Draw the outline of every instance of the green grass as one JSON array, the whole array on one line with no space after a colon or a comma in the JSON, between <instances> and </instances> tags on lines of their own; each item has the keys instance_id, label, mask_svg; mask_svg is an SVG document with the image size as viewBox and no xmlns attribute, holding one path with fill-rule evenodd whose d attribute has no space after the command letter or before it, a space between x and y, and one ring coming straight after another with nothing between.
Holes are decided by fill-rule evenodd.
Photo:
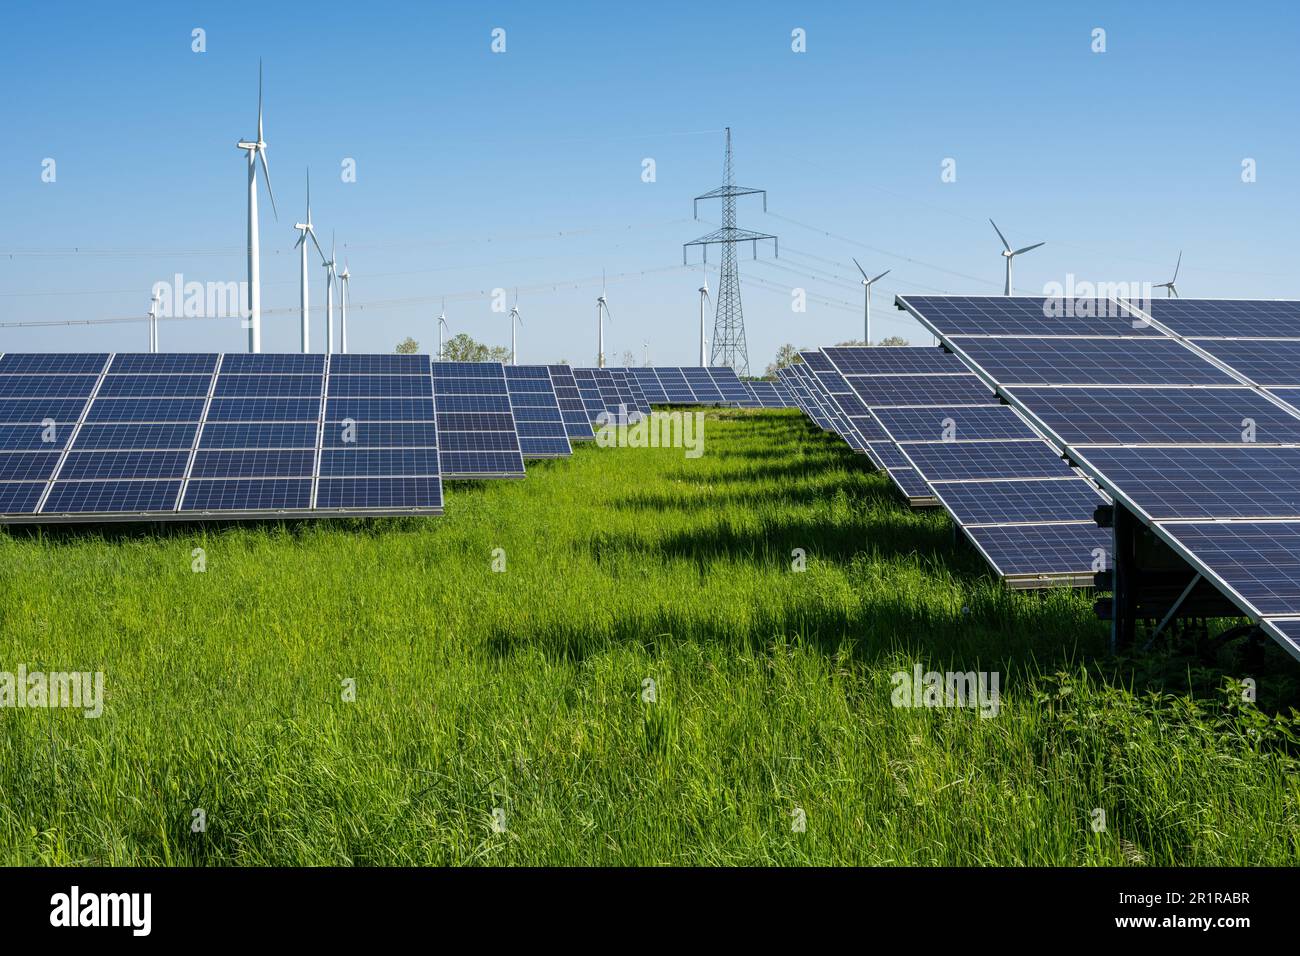
<instances>
[{"instance_id":1,"label":"green grass","mask_svg":"<svg viewBox=\"0 0 1300 956\"><path fill-rule=\"evenodd\" d=\"M849 450L793 414L711 413L702 459L671 450L580 448L571 460L530 465L527 481L450 486L445 517L282 526L0 533L0 669L104 670L105 715L89 720L68 711L0 710L0 862L11 864L1294 864L1300 856L1294 665L1270 653L1258 680L1261 707L1235 702L1224 686L1243 674L1230 654L1208 666L1169 647L1122 660L1106 656L1107 631L1081 592L1012 593L999 586L941 513L909 511ZM893 708L891 675L920 663L928 670L999 671L1003 708L988 720L971 710ZM207 832L191 833L192 809L206 810ZM193 548L206 549L207 572L191 572ZM793 548L807 551L807 572L791 571ZM493 548L505 549L507 571L492 572ZM1106 811L1106 832L1090 828L1094 807ZM492 808L504 808L506 832L493 832ZM806 812L806 832L792 832L793 808ZM642 701L644 679L656 681L657 701ZM356 702L341 700L346 678L356 680Z\"/></svg>"}]
</instances>

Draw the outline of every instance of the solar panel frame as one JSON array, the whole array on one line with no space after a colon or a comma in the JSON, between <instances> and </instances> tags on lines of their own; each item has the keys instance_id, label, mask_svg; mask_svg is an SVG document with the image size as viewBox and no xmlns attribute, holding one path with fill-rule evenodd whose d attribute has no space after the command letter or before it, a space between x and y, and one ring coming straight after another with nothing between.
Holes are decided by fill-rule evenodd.
<instances>
[{"instance_id":1,"label":"solar panel frame","mask_svg":"<svg viewBox=\"0 0 1300 956\"><path fill-rule=\"evenodd\" d=\"M566 426L547 366L512 366L505 366L506 381L515 420L521 454L524 459L535 459L569 457L572 453Z\"/></svg>"},{"instance_id":2,"label":"solar panel frame","mask_svg":"<svg viewBox=\"0 0 1300 956\"><path fill-rule=\"evenodd\" d=\"M437 407L438 436L442 450L442 480L501 478L524 478L525 469L512 406L503 412L479 413L443 412L440 403L445 395L451 394L476 398L506 399L509 405L509 393L504 366L500 363L433 362L432 366L434 393L433 401ZM447 436L460 432L473 434L483 432L493 433L508 446L506 450L454 451L447 448Z\"/></svg>"}]
</instances>

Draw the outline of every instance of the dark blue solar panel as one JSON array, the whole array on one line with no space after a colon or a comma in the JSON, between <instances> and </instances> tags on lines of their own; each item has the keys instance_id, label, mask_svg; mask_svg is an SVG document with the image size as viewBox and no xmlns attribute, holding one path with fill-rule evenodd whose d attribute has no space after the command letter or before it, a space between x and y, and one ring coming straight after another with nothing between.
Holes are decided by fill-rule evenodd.
<instances>
[{"instance_id":1,"label":"dark blue solar panel","mask_svg":"<svg viewBox=\"0 0 1300 956\"><path fill-rule=\"evenodd\" d=\"M1001 478L1063 477L1073 473L1067 464L1041 440L1035 439L1027 441L944 442L910 444L905 451L919 472L931 481Z\"/></svg>"},{"instance_id":2,"label":"dark blue solar panel","mask_svg":"<svg viewBox=\"0 0 1300 956\"><path fill-rule=\"evenodd\" d=\"M131 399L101 399L94 401L86 415L86 422L198 422L202 415L205 399L172 398L166 401L135 398Z\"/></svg>"},{"instance_id":3,"label":"dark blue solar panel","mask_svg":"<svg viewBox=\"0 0 1300 956\"><path fill-rule=\"evenodd\" d=\"M0 486L0 514L13 515L33 513L46 487L46 482L2 482Z\"/></svg>"},{"instance_id":4,"label":"dark blue solar panel","mask_svg":"<svg viewBox=\"0 0 1300 956\"><path fill-rule=\"evenodd\" d=\"M370 508L394 509L442 507L441 481L435 477L389 477L385 478L321 478L317 494L317 507L321 509L340 508L359 510Z\"/></svg>"},{"instance_id":5,"label":"dark blue solar panel","mask_svg":"<svg viewBox=\"0 0 1300 956\"><path fill-rule=\"evenodd\" d=\"M109 370L112 374L205 374L209 376L215 369L218 355L214 353L120 353L115 356Z\"/></svg>"},{"instance_id":6,"label":"dark blue solar panel","mask_svg":"<svg viewBox=\"0 0 1300 956\"><path fill-rule=\"evenodd\" d=\"M444 439L448 433L465 431L474 433L497 432L506 436L516 435L513 417L508 413L455 413L441 414L437 414L437 425L440 438Z\"/></svg>"},{"instance_id":7,"label":"dark blue solar panel","mask_svg":"<svg viewBox=\"0 0 1300 956\"><path fill-rule=\"evenodd\" d=\"M279 354L261 353L257 354L229 353L222 356L221 374L306 374L323 375L325 367L325 354Z\"/></svg>"},{"instance_id":8,"label":"dark blue solar panel","mask_svg":"<svg viewBox=\"0 0 1300 956\"><path fill-rule=\"evenodd\" d=\"M1233 448L1211 447L1171 448L1167 447L1089 448L1083 451L1084 458L1115 487L1156 520L1174 518L1235 518L1300 517L1300 448L1245 445Z\"/></svg>"},{"instance_id":9,"label":"dark blue solar panel","mask_svg":"<svg viewBox=\"0 0 1300 956\"><path fill-rule=\"evenodd\" d=\"M873 407L890 407L961 404L996 404L997 398L973 374L952 375L846 376L848 383L866 405Z\"/></svg>"},{"instance_id":10,"label":"dark blue solar panel","mask_svg":"<svg viewBox=\"0 0 1300 956\"><path fill-rule=\"evenodd\" d=\"M488 452L484 451L462 452L452 452L447 450L447 445L444 441L441 457L444 478L484 478L501 476L510 477L523 477L522 459L519 451Z\"/></svg>"},{"instance_id":11,"label":"dark blue solar panel","mask_svg":"<svg viewBox=\"0 0 1300 956\"><path fill-rule=\"evenodd\" d=\"M68 455L59 473L59 480L158 479L183 478L189 455L188 451L109 451L81 452L73 450Z\"/></svg>"},{"instance_id":12,"label":"dark blue solar panel","mask_svg":"<svg viewBox=\"0 0 1300 956\"><path fill-rule=\"evenodd\" d=\"M119 514L125 512L168 512L173 509L180 490L181 482L176 480L57 481L53 485L41 513L49 515L65 513L96 514Z\"/></svg>"},{"instance_id":13,"label":"dark blue solar panel","mask_svg":"<svg viewBox=\"0 0 1300 956\"><path fill-rule=\"evenodd\" d=\"M216 479L192 480L187 484L182 511L228 511L243 512L269 510L292 510L311 508L312 479L308 478L288 478L276 479L263 478L259 479Z\"/></svg>"},{"instance_id":14,"label":"dark blue solar panel","mask_svg":"<svg viewBox=\"0 0 1300 956\"><path fill-rule=\"evenodd\" d=\"M525 458L560 457L571 455L571 451L564 422L548 371L544 366L530 368L526 367L507 366L505 372L521 452Z\"/></svg>"},{"instance_id":15,"label":"dark blue solar panel","mask_svg":"<svg viewBox=\"0 0 1300 956\"><path fill-rule=\"evenodd\" d=\"M384 397L411 397L431 395L429 378L420 376L406 375L339 375L332 372L329 378L329 396Z\"/></svg>"},{"instance_id":16,"label":"dark blue solar panel","mask_svg":"<svg viewBox=\"0 0 1300 956\"><path fill-rule=\"evenodd\" d=\"M993 439L1028 439L1037 437L1020 416L1008 406L938 406L925 408L878 408L875 415L894 440L901 442L929 442L945 440L948 435L954 440L964 442Z\"/></svg>"},{"instance_id":17,"label":"dark blue solar panel","mask_svg":"<svg viewBox=\"0 0 1300 956\"><path fill-rule=\"evenodd\" d=\"M1300 613L1300 522L1231 522L1174 524L1163 526L1166 531L1204 562L1258 615L1289 615Z\"/></svg>"},{"instance_id":18,"label":"dark blue solar panel","mask_svg":"<svg viewBox=\"0 0 1300 956\"><path fill-rule=\"evenodd\" d=\"M1091 521L1096 507L1106 501L1083 479L1059 479L1055 480L1012 480L981 482L946 482L932 483L933 490L962 525L980 524L1039 523L1058 521Z\"/></svg>"},{"instance_id":19,"label":"dark blue solar panel","mask_svg":"<svg viewBox=\"0 0 1300 956\"><path fill-rule=\"evenodd\" d=\"M571 368L566 365L555 365L548 368L565 424L567 434L571 441L592 439L594 435L582 396Z\"/></svg>"},{"instance_id":20,"label":"dark blue solar panel","mask_svg":"<svg viewBox=\"0 0 1300 956\"><path fill-rule=\"evenodd\" d=\"M439 412L484 412L510 414L512 407L509 397L505 394L495 395L445 395L439 394L436 399L436 407Z\"/></svg>"},{"instance_id":21,"label":"dark blue solar panel","mask_svg":"<svg viewBox=\"0 0 1300 956\"><path fill-rule=\"evenodd\" d=\"M394 375L419 376L426 379L430 372L430 356L421 354L332 354L329 367L331 376L338 375Z\"/></svg>"},{"instance_id":22,"label":"dark blue solar panel","mask_svg":"<svg viewBox=\"0 0 1300 956\"><path fill-rule=\"evenodd\" d=\"M693 366L687 366L680 369L694 395L697 403L717 403L723 400L722 393L714 382L713 378L708 368Z\"/></svg>"},{"instance_id":23,"label":"dark blue solar panel","mask_svg":"<svg viewBox=\"0 0 1300 956\"><path fill-rule=\"evenodd\" d=\"M644 367L628 368L629 375L635 379L647 401L653 404L665 404L669 402L668 396L654 368Z\"/></svg>"},{"instance_id":24,"label":"dark blue solar panel","mask_svg":"<svg viewBox=\"0 0 1300 956\"><path fill-rule=\"evenodd\" d=\"M518 449L518 438L509 433L502 431L442 431L439 436L441 449L445 452L487 451L510 452Z\"/></svg>"},{"instance_id":25,"label":"dark blue solar panel","mask_svg":"<svg viewBox=\"0 0 1300 956\"><path fill-rule=\"evenodd\" d=\"M315 448L319 428L316 422L284 422L276 423L242 422L228 423L209 421L204 426L199 442L199 449ZM326 429L324 435L333 436L339 433L340 429ZM358 426L359 432L364 427L374 428L379 426Z\"/></svg>"},{"instance_id":26,"label":"dark blue solar panel","mask_svg":"<svg viewBox=\"0 0 1300 956\"><path fill-rule=\"evenodd\" d=\"M1176 333L1187 337L1210 336L1239 337L1300 337L1300 302L1284 300L1229 300L1157 298L1145 304L1143 308L1154 320L1166 326Z\"/></svg>"},{"instance_id":27,"label":"dark blue solar panel","mask_svg":"<svg viewBox=\"0 0 1300 956\"><path fill-rule=\"evenodd\" d=\"M14 425L0 425L0 451L41 451L62 450L72 432L72 426L60 428L57 424L51 429L38 423Z\"/></svg>"},{"instance_id":28,"label":"dark blue solar panel","mask_svg":"<svg viewBox=\"0 0 1300 956\"><path fill-rule=\"evenodd\" d=\"M165 398L172 397L202 397L207 395L212 379L210 375L163 375L153 376L140 374L122 375L111 374L106 376L97 394L97 398L120 398L143 397Z\"/></svg>"},{"instance_id":29,"label":"dark blue solar panel","mask_svg":"<svg viewBox=\"0 0 1300 956\"><path fill-rule=\"evenodd\" d=\"M750 396L745 386L738 377L734 369L728 366L710 366L708 371L715 385L725 401L739 403L748 401Z\"/></svg>"},{"instance_id":30,"label":"dark blue solar panel","mask_svg":"<svg viewBox=\"0 0 1300 956\"><path fill-rule=\"evenodd\" d=\"M0 375L0 398L85 398L90 396L98 380L96 375L32 375Z\"/></svg>"},{"instance_id":31,"label":"dark blue solar panel","mask_svg":"<svg viewBox=\"0 0 1300 956\"><path fill-rule=\"evenodd\" d=\"M594 421L601 415L605 413L604 401L591 369L573 369L576 384L590 420Z\"/></svg>"},{"instance_id":32,"label":"dark blue solar panel","mask_svg":"<svg viewBox=\"0 0 1300 956\"><path fill-rule=\"evenodd\" d=\"M1034 296L907 296L902 300L946 335L1048 336L1058 335L1156 336L1160 334L1137 314L1121 306L1116 300L1083 298L1075 299Z\"/></svg>"},{"instance_id":33,"label":"dark blue solar panel","mask_svg":"<svg viewBox=\"0 0 1300 956\"><path fill-rule=\"evenodd\" d=\"M483 398L491 401L463 403L457 407L500 408L500 399L510 402L505 369L500 363L433 362L434 387L438 409L437 424L443 478L477 478L522 477L524 468L515 418L511 410L499 411L447 411L446 398L453 396L463 399ZM464 435L484 435L493 433L497 436L496 441L510 447L500 451L452 451L455 446L468 443Z\"/></svg>"},{"instance_id":34,"label":"dark blue solar panel","mask_svg":"<svg viewBox=\"0 0 1300 956\"><path fill-rule=\"evenodd\" d=\"M1078 384L1183 385L1236 384L1235 380L1177 341L1160 338L1100 339L972 339L961 342L961 349L995 380L1004 385L1063 385Z\"/></svg>"},{"instance_id":35,"label":"dark blue solar panel","mask_svg":"<svg viewBox=\"0 0 1300 956\"><path fill-rule=\"evenodd\" d=\"M1300 386L1300 341L1226 341L1202 340L1194 343L1257 384L1267 386Z\"/></svg>"},{"instance_id":36,"label":"dark blue solar panel","mask_svg":"<svg viewBox=\"0 0 1300 956\"><path fill-rule=\"evenodd\" d=\"M328 422L339 422L349 418L355 421L402 421L415 422L432 420L434 416L434 402L432 398L394 398L374 399L341 397L328 399L326 406L326 418Z\"/></svg>"},{"instance_id":37,"label":"dark blue solar panel","mask_svg":"<svg viewBox=\"0 0 1300 956\"><path fill-rule=\"evenodd\" d=\"M217 398L252 397L311 398L320 396L323 383L321 375L227 374L218 375L213 395Z\"/></svg>"},{"instance_id":38,"label":"dark blue solar panel","mask_svg":"<svg viewBox=\"0 0 1300 956\"><path fill-rule=\"evenodd\" d=\"M60 457L60 452L20 452L0 455L0 481L36 481L49 480Z\"/></svg>"},{"instance_id":39,"label":"dark blue solar panel","mask_svg":"<svg viewBox=\"0 0 1300 956\"><path fill-rule=\"evenodd\" d=\"M664 367L655 369L658 378L668 404L688 404L696 402L696 397L684 374L683 369L679 367Z\"/></svg>"},{"instance_id":40,"label":"dark blue solar panel","mask_svg":"<svg viewBox=\"0 0 1300 956\"><path fill-rule=\"evenodd\" d=\"M914 469L899 467L887 469L887 473L892 481L896 484L905 497L912 499L933 499L933 493L926 482Z\"/></svg>"},{"instance_id":41,"label":"dark blue solar panel","mask_svg":"<svg viewBox=\"0 0 1300 956\"><path fill-rule=\"evenodd\" d=\"M439 451L435 448L366 449L352 449L340 448L323 451L319 471L322 477L411 476L434 476L439 474Z\"/></svg>"},{"instance_id":42,"label":"dark blue solar panel","mask_svg":"<svg viewBox=\"0 0 1300 956\"><path fill-rule=\"evenodd\" d=\"M1248 433L1247 422L1254 422L1254 440L1260 443L1300 443L1300 418L1286 412L1248 388L1213 389L1201 388L1095 388L1017 388L1011 392L1042 422L1068 444L1124 444L1167 443L1171 444L1242 443Z\"/></svg>"},{"instance_id":43,"label":"dark blue solar panel","mask_svg":"<svg viewBox=\"0 0 1300 956\"><path fill-rule=\"evenodd\" d=\"M191 474L191 478L256 478L275 477L279 478L312 477L315 465L315 451L306 449L260 449L256 450L201 450L196 454Z\"/></svg>"},{"instance_id":44,"label":"dark blue solar panel","mask_svg":"<svg viewBox=\"0 0 1300 956\"><path fill-rule=\"evenodd\" d=\"M438 447L438 438L434 421L420 422L358 422L349 437L340 427L327 427L323 432L323 448L391 448Z\"/></svg>"},{"instance_id":45,"label":"dark blue solar panel","mask_svg":"<svg viewBox=\"0 0 1300 956\"><path fill-rule=\"evenodd\" d=\"M46 374L98 374L103 370L109 358L108 353L7 353L0 357L0 375L41 373Z\"/></svg>"},{"instance_id":46,"label":"dark blue solar panel","mask_svg":"<svg viewBox=\"0 0 1300 956\"><path fill-rule=\"evenodd\" d=\"M1090 574L1096 567L1111 568L1112 532L1090 524L1005 526L971 528L967 531L1000 575L1041 575Z\"/></svg>"},{"instance_id":47,"label":"dark blue solar panel","mask_svg":"<svg viewBox=\"0 0 1300 956\"><path fill-rule=\"evenodd\" d=\"M72 423L78 421L87 404L85 399L0 399L0 423L10 424L40 423L48 418L58 423Z\"/></svg>"},{"instance_id":48,"label":"dark blue solar panel","mask_svg":"<svg viewBox=\"0 0 1300 956\"><path fill-rule=\"evenodd\" d=\"M860 347L832 347L823 350L827 359L843 374L880 375L921 374L954 374L967 372L965 365L954 355L936 347L886 347L882 346Z\"/></svg>"},{"instance_id":49,"label":"dark blue solar panel","mask_svg":"<svg viewBox=\"0 0 1300 956\"><path fill-rule=\"evenodd\" d=\"M192 423L172 424L125 423L121 424L84 424L77 434L76 448L83 451L92 450L186 450L192 448L198 425Z\"/></svg>"}]
</instances>

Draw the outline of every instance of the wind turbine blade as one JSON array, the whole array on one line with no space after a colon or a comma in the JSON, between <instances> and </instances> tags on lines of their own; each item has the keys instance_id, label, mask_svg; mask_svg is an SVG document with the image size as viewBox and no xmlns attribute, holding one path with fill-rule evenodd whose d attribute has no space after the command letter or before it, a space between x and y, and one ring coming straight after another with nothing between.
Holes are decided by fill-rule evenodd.
<instances>
[{"instance_id":1,"label":"wind turbine blade","mask_svg":"<svg viewBox=\"0 0 1300 956\"><path fill-rule=\"evenodd\" d=\"M858 268L864 279L868 279L868 275L862 267L856 258L853 258L856 267Z\"/></svg>"},{"instance_id":2,"label":"wind turbine blade","mask_svg":"<svg viewBox=\"0 0 1300 956\"><path fill-rule=\"evenodd\" d=\"M1180 266L1181 262L1181 249L1177 260L1175 272L1171 281L1171 283L1176 280Z\"/></svg>"},{"instance_id":3,"label":"wind turbine blade","mask_svg":"<svg viewBox=\"0 0 1300 956\"><path fill-rule=\"evenodd\" d=\"M328 261L319 243L313 229L310 233L312 241L321 257L323 265L327 264Z\"/></svg>"},{"instance_id":4,"label":"wind turbine blade","mask_svg":"<svg viewBox=\"0 0 1300 956\"><path fill-rule=\"evenodd\" d=\"M893 270L886 270L872 279L869 279L870 283L873 283L884 277L886 275Z\"/></svg>"},{"instance_id":5,"label":"wind turbine blade","mask_svg":"<svg viewBox=\"0 0 1300 956\"><path fill-rule=\"evenodd\" d=\"M258 142L260 143L263 139L263 66L261 58L259 58L259 86L258 109Z\"/></svg>"},{"instance_id":6,"label":"wind turbine blade","mask_svg":"<svg viewBox=\"0 0 1300 956\"><path fill-rule=\"evenodd\" d=\"M997 227L995 222L990 218L989 220L1002 242L1006 251L1011 253L1011 248L1005 237Z\"/></svg>"},{"instance_id":7,"label":"wind turbine blade","mask_svg":"<svg viewBox=\"0 0 1300 956\"><path fill-rule=\"evenodd\" d=\"M307 233L304 229L301 233L299 238L295 241L294 248L296 248L304 243L307 237Z\"/></svg>"},{"instance_id":8,"label":"wind turbine blade","mask_svg":"<svg viewBox=\"0 0 1300 956\"><path fill-rule=\"evenodd\" d=\"M1012 252L1012 256L1024 253L1045 245L1045 242L1041 242L1016 250Z\"/></svg>"},{"instance_id":9,"label":"wind turbine blade","mask_svg":"<svg viewBox=\"0 0 1300 956\"><path fill-rule=\"evenodd\" d=\"M269 175L269 168L267 164L266 153L264 148L259 148L257 152L262 165L264 177L276 220L278 221L278 212L276 205Z\"/></svg>"}]
</instances>

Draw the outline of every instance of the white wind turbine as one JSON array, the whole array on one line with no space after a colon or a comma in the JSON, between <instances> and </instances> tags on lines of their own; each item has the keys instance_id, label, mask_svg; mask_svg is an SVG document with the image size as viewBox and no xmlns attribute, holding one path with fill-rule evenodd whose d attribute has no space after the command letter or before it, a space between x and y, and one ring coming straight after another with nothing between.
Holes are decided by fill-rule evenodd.
<instances>
[{"instance_id":1,"label":"white wind turbine","mask_svg":"<svg viewBox=\"0 0 1300 956\"><path fill-rule=\"evenodd\" d=\"M1177 261L1175 271L1173 277L1170 281L1164 283L1156 284L1153 288L1165 288L1167 297L1178 297L1178 293L1175 285L1181 262L1181 249Z\"/></svg>"},{"instance_id":2,"label":"white wind turbine","mask_svg":"<svg viewBox=\"0 0 1300 956\"><path fill-rule=\"evenodd\" d=\"M709 300L709 294L706 277L702 285L698 290L700 295L699 308L700 321L699 332L699 363L702 368L708 365L706 354L705 307Z\"/></svg>"},{"instance_id":3,"label":"white wind turbine","mask_svg":"<svg viewBox=\"0 0 1300 956\"><path fill-rule=\"evenodd\" d=\"M853 260L863 277L862 282L864 289L864 345L870 346L871 342L870 333L870 316L871 288L872 284L887 275L891 270L886 270L873 278L869 277L855 257Z\"/></svg>"},{"instance_id":4,"label":"white wind turbine","mask_svg":"<svg viewBox=\"0 0 1300 956\"><path fill-rule=\"evenodd\" d=\"M518 294L516 288L515 297L515 304L511 308L509 316L511 324L511 365L517 365L517 326L522 326L522 320L518 306Z\"/></svg>"},{"instance_id":5,"label":"white wind turbine","mask_svg":"<svg viewBox=\"0 0 1300 956\"><path fill-rule=\"evenodd\" d=\"M259 84L257 137L255 141L240 140L236 147L248 152L248 262L249 308L248 323L250 352L258 353L261 349L260 260L257 197L257 163L260 159L268 192L276 219L278 215L270 182L263 131L262 98L262 65L259 59Z\"/></svg>"},{"instance_id":6,"label":"white wind turbine","mask_svg":"<svg viewBox=\"0 0 1300 956\"><path fill-rule=\"evenodd\" d=\"M338 276L340 283L340 349L343 354L348 353L347 318L347 307L350 273L345 259L345 268Z\"/></svg>"},{"instance_id":7,"label":"white wind turbine","mask_svg":"<svg viewBox=\"0 0 1300 956\"><path fill-rule=\"evenodd\" d=\"M437 320L438 324L439 342L438 361L445 361L445 355L444 332L449 330L445 316L445 297Z\"/></svg>"},{"instance_id":8,"label":"white wind turbine","mask_svg":"<svg viewBox=\"0 0 1300 956\"><path fill-rule=\"evenodd\" d=\"M602 294L597 298L598 321L598 367L605 368L604 331L604 323L607 319L612 322L612 316L609 311L605 294L605 273L602 269Z\"/></svg>"},{"instance_id":9,"label":"white wind turbine","mask_svg":"<svg viewBox=\"0 0 1300 956\"><path fill-rule=\"evenodd\" d=\"M1041 242L1028 246L1013 251L1006 239L990 217L990 222L1004 245L1003 256L1006 260L1006 274L1004 294L1008 296L1012 295L1012 283L1013 257L1032 250L1046 244Z\"/></svg>"},{"instance_id":10,"label":"white wind turbine","mask_svg":"<svg viewBox=\"0 0 1300 956\"><path fill-rule=\"evenodd\" d=\"M322 257L322 265L326 270L326 309L327 343L326 354L334 353L333 299L335 273L335 241L332 234L331 253L327 259L317 243L317 247Z\"/></svg>"},{"instance_id":11,"label":"white wind turbine","mask_svg":"<svg viewBox=\"0 0 1300 956\"><path fill-rule=\"evenodd\" d=\"M316 241L311 217L310 196L310 178L308 169L306 190L307 210L305 222L295 224L294 228L302 233L295 244L301 247L300 262L300 303L301 325L301 348L303 353L310 352L309 334L308 250L306 245L309 235L319 250L319 245Z\"/></svg>"},{"instance_id":12,"label":"white wind turbine","mask_svg":"<svg viewBox=\"0 0 1300 956\"><path fill-rule=\"evenodd\" d=\"M152 295L148 317L149 343L149 352L154 353L158 352L157 315L157 307L159 300L156 290Z\"/></svg>"}]
</instances>

